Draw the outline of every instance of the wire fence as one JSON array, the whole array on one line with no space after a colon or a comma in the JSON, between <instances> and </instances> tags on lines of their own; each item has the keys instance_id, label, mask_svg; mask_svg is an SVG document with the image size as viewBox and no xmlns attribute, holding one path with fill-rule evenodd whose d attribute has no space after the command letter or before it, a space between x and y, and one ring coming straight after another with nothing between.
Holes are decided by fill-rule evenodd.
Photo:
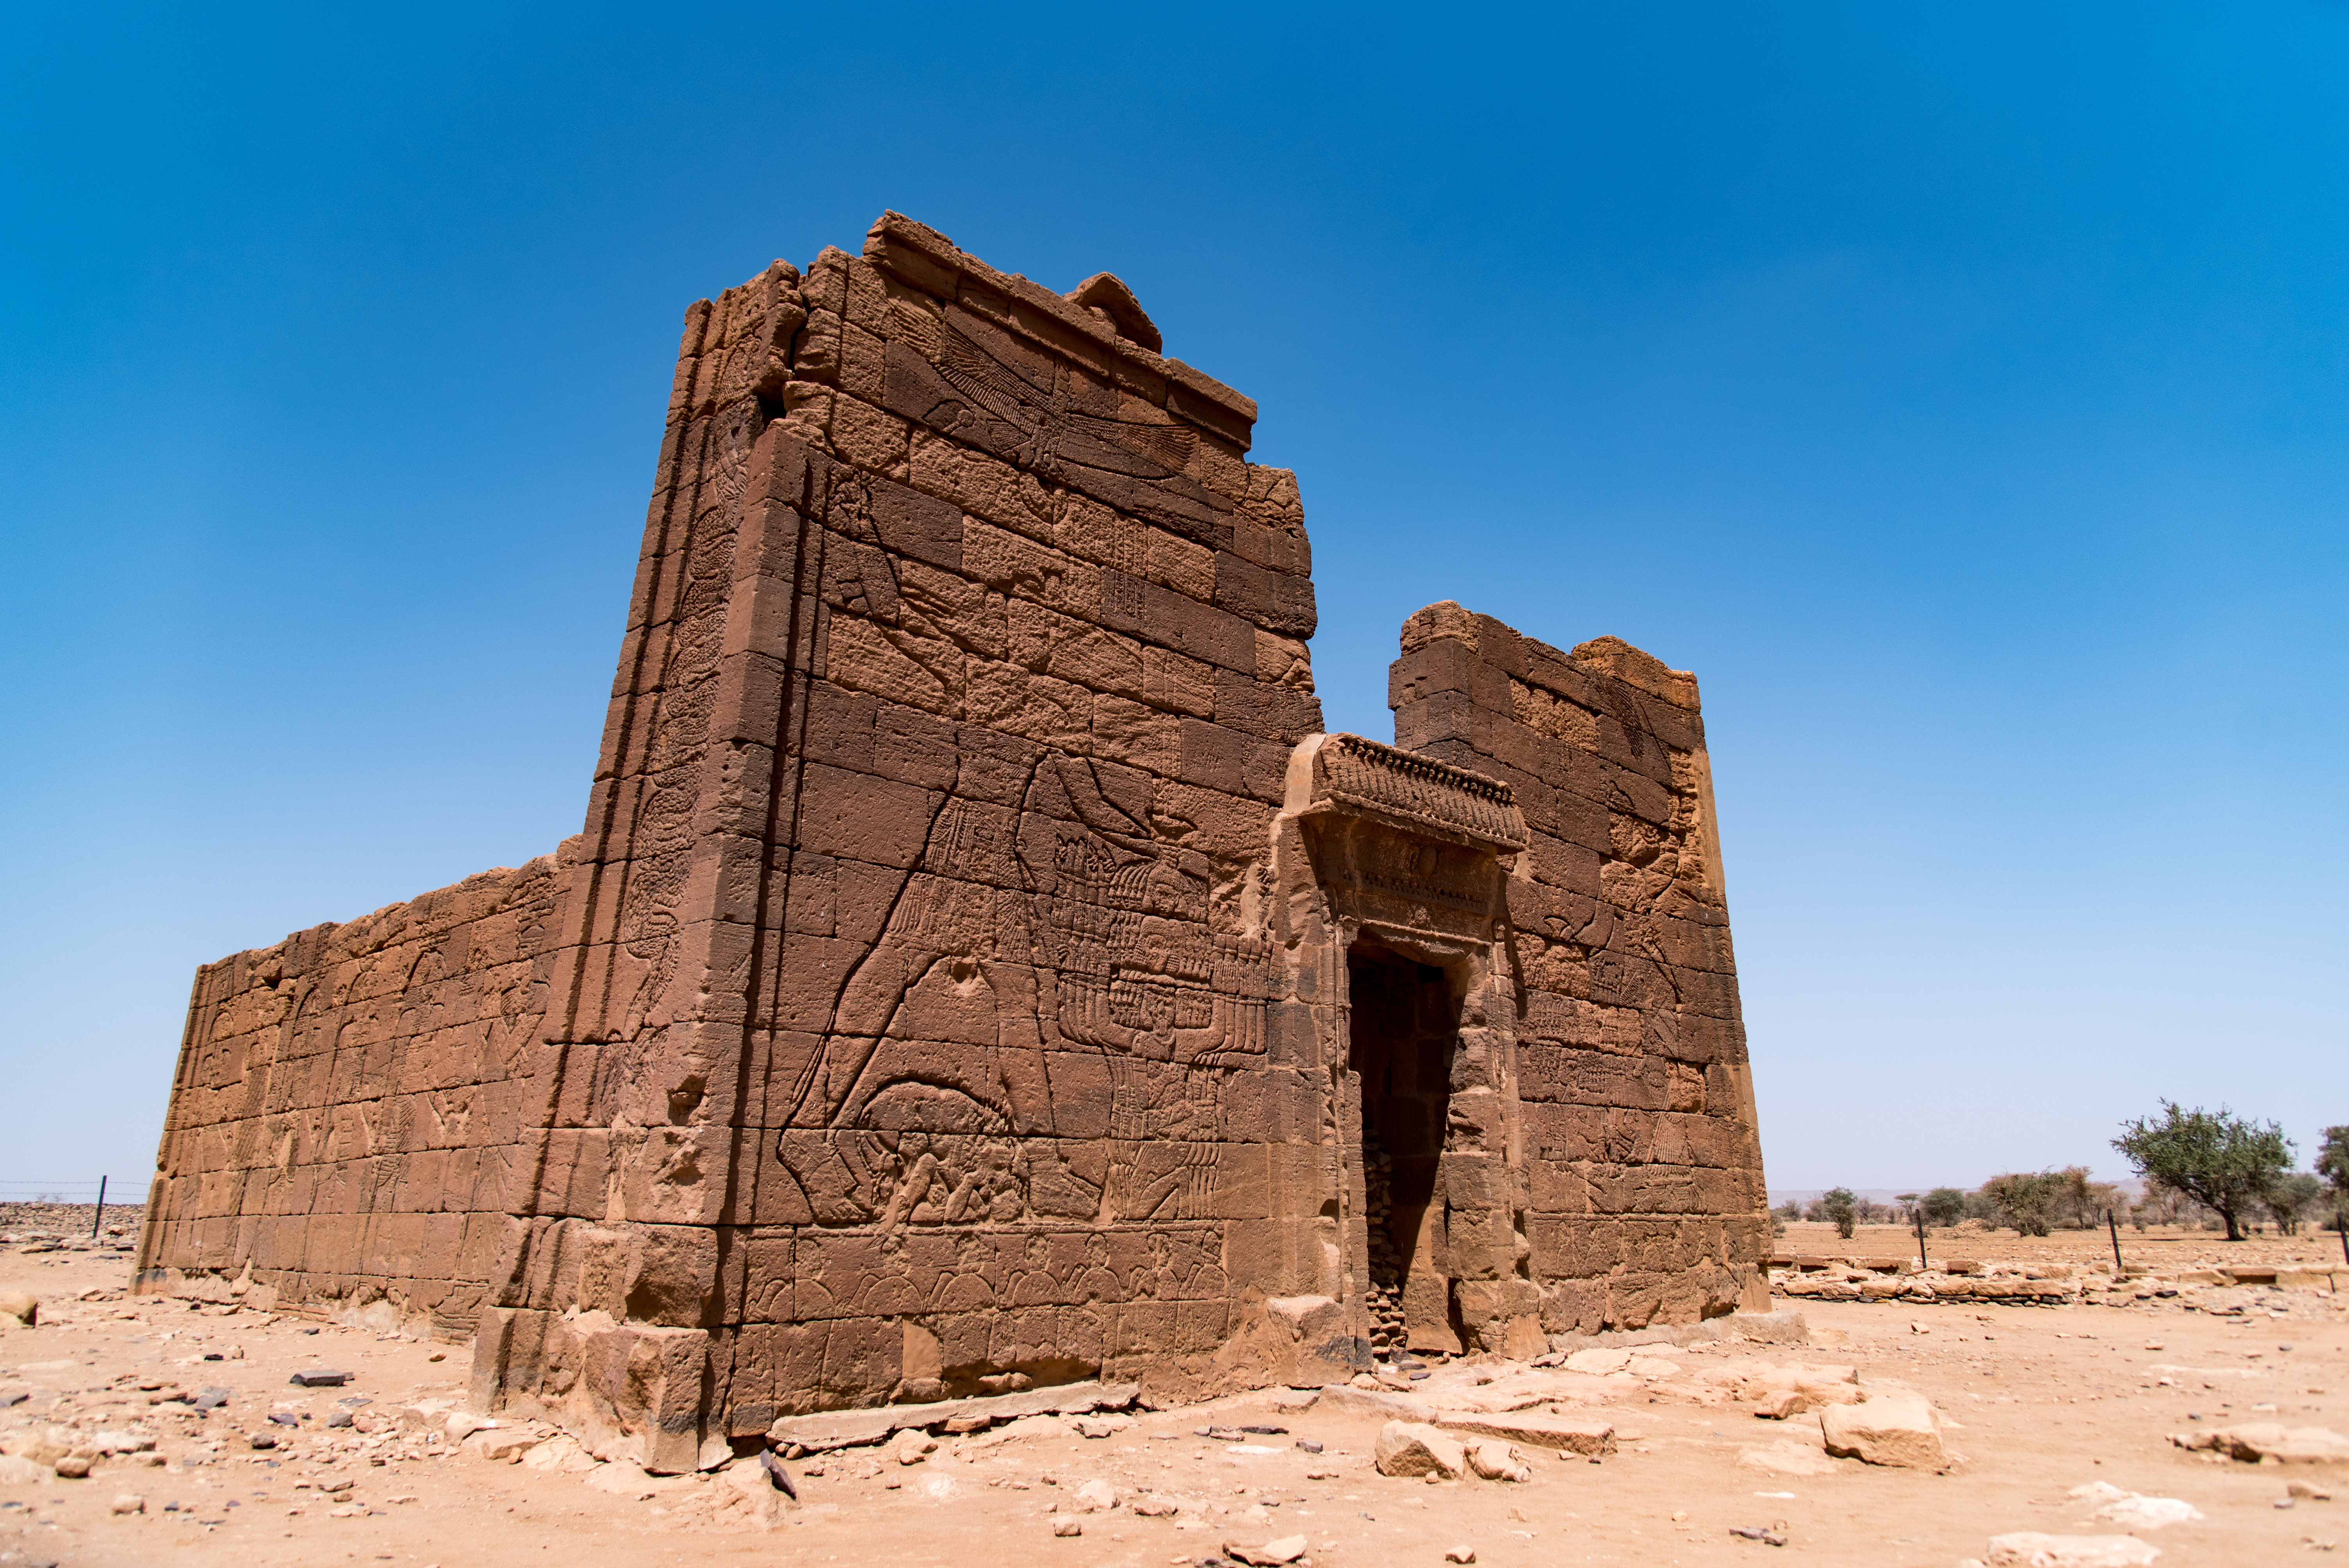
<instances>
[{"instance_id":1,"label":"wire fence","mask_svg":"<svg viewBox=\"0 0 2349 1568\"><path fill-rule=\"evenodd\" d=\"M135 1190L125 1183L112 1183L110 1178L92 1178L85 1180L64 1181L0 1180L0 1202L95 1203L101 1190L106 1192L110 1205L129 1199ZM138 1191L138 1199L143 1202L143 1191Z\"/></svg>"}]
</instances>

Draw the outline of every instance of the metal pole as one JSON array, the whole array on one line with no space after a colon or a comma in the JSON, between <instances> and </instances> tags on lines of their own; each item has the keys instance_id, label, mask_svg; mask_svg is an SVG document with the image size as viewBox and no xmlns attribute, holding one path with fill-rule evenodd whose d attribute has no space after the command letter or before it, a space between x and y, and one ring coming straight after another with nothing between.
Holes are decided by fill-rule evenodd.
<instances>
[{"instance_id":1,"label":"metal pole","mask_svg":"<svg viewBox=\"0 0 2349 1568\"><path fill-rule=\"evenodd\" d=\"M2113 1211L2108 1208L2106 1212L2116 1264L2116 1274L2126 1275L2126 1269L2117 1238L2117 1228Z\"/></svg>"},{"instance_id":2,"label":"metal pole","mask_svg":"<svg viewBox=\"0 0 2349 1568\"><path fill-rule=\"evenodd\" d=\"M98 1239L106 1201L107 1177L102 1175L93 1222L91 1239L94 1241Z\"/></svg>"},{"instance_id":3,"label":"metal pole","mask_svg":"<svg viewBox=\"0 0 2349 1568\"><path fill-rule=\"evenodd\" d=\"M1930 1268L1926 1247L1926 1232L1921 1212L1921 1205L1912 1207L1912 1218L1915 1223L1920 1249L1920 1268L1922 1273Z\"/></svg>"}]
</instances>

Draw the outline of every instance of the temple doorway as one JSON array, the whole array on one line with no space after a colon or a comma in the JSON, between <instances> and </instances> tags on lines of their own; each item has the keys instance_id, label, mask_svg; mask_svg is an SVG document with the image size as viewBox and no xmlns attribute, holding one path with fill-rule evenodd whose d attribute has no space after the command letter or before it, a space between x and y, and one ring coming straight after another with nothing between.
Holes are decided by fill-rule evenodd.
<instances>
[{"instance_id":1,"label":"temple doorway","mask_svg":"<svg viewBox=\"0 0 2349 1568\"><path fill-rule=\"evenodd\" d=\"M1455 1315L1442 1171L1460 1006L1448 971L1360 937L1348 948L1350 1034L1349 1097L1357 1108L1366 1241L1364 1301L1373 1348L1457 1353L1463 1343Z\"/></svg>"}]
</instances>

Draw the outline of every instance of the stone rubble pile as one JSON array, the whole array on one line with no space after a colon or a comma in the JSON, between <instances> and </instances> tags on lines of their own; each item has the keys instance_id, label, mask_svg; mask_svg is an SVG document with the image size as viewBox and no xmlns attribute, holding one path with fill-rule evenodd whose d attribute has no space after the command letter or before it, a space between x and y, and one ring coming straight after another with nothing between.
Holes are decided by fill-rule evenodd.
<instances>
[{"instance_id":1,"label":"stone rubble pile","mask_svg":"<svg viewBox=\"0 0 2349 1568\"><path fill-rule=\"evenodd\" d=\"M1950 1259L1920 1271L1912 1260L1851 1256L1806 1256L1772 1259L1773 1292L1799 1300L2052 1305L2084 1305L2186 1309L2229 1316L2260 1311L2287 1315L2313 1310L2349 1310L2349 1270L2241 1265L2177 1270L2166 1275L2073 1268L2061 1263L2027 1264Z\"/></svg>"}]
</instances>

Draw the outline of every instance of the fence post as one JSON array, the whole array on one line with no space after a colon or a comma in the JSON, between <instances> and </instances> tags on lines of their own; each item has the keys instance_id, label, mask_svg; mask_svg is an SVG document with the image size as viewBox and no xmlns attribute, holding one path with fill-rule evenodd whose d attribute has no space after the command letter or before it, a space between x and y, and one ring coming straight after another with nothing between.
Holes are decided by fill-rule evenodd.
<instances>
[{"instance_id":1,"label":"fence post","mask_svg":"<svg viewBox=\"0 0 2349 1568\"><path fill-rule=\"evenodd\" d=\"M2106 1212L2116 1264L2116 1274L2125 1276L2127 1272L2118 1242L2116 1222L2112 1210L2107 1208Z\"/></svg>"},{"instance_id":2,"label":"fence post","mask_svg":"<svg viewBox=\"0 0 2349 1568\"><path fill-rule=\"evenodd\" d=\"M107 1177L102 1175L98 1191L91 1234L93 1242L98 1239L102 1220L103 1210L106 1202Z\"/></svg>"}]
</instances>

